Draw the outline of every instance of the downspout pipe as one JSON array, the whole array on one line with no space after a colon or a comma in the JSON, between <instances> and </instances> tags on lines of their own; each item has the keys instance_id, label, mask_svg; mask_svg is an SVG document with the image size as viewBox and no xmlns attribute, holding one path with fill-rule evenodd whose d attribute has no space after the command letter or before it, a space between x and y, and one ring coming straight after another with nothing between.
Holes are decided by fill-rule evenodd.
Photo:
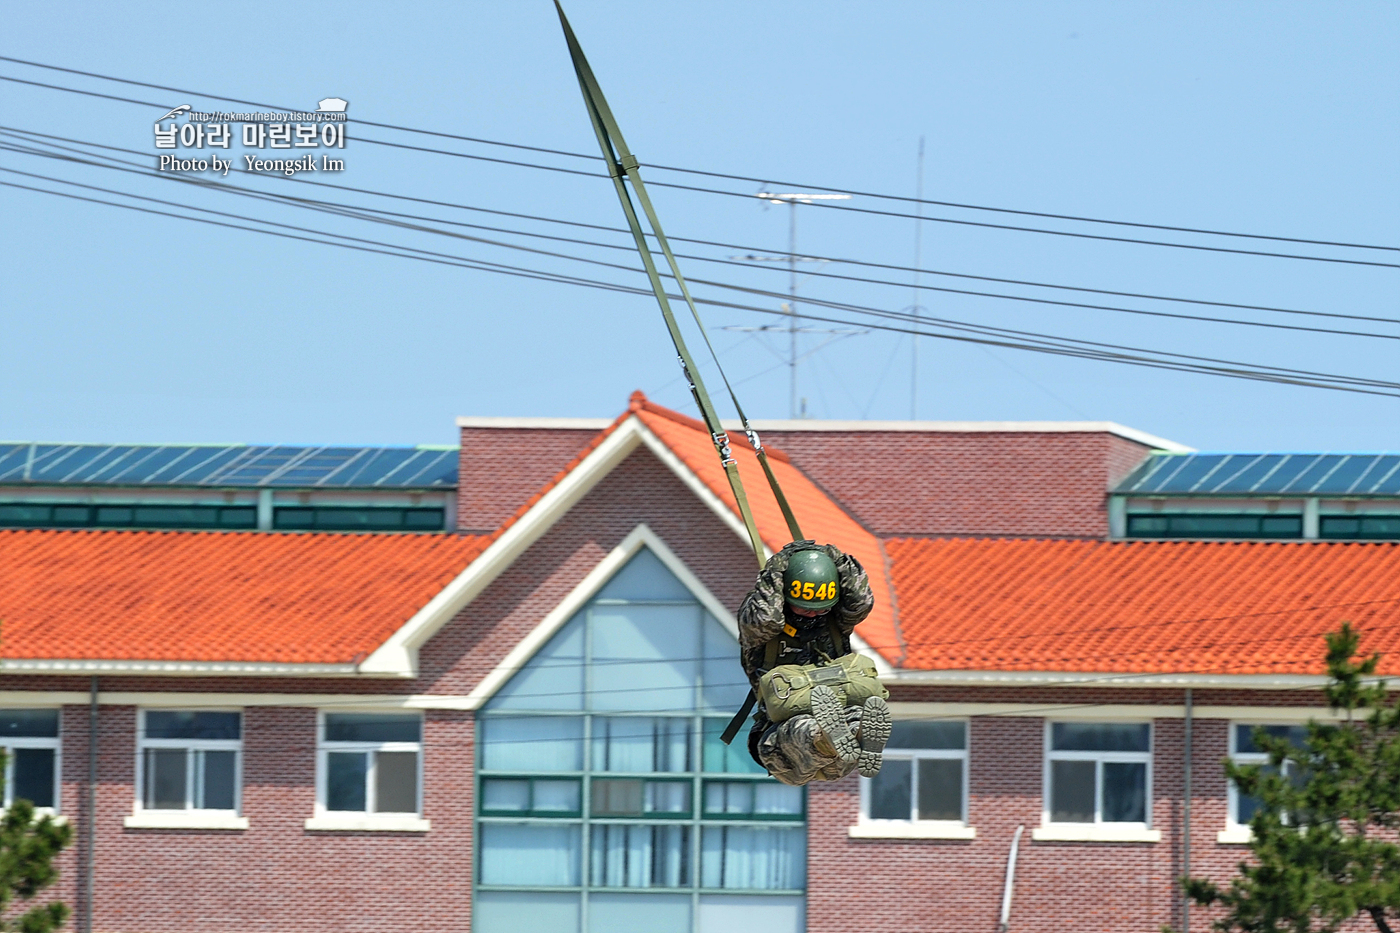
<instances>
[{"instance_id":1,"label":"downspout pipe","mask_svg":"<svg viewBox=\"0 0 1400 933\"><path fill-rule=\"evenodd\" d=\"M1192 778L1193 724L1193 696L1191 688L1186 688L1184 698L1185 713L1184 717L1183 786L1183 876L1189 878L1191 874L1191 824ZM1182 933L1190 933L1190 898L1182 891Z\"/></svg>"},{"instance_id":2,"label":"downspout pipe","mask_svg":"<svg viewBox=\"0 0 1400 933\"><path fill-rule=\"evenodd\" d=\"M1009 850L1004 885L998 929L999 933L1008 933L1014 887L1015 872L1019 849L1019 845L1024 831L1024 825L1019 825L1016 830Z\"/></svg>"},{"instance_id":3,"label":"downspout pipe","mask_svg":"<svg viewBox=\"0 0 1400 933\"><path fill-rule=\"evenodd\" d=\"M99 696L99 680L96 675L90 678L89 730L88 739L88 769L86 793L86 843L84 857L84 892L83 933L94 933L95 885L96 803L98 752Z\"/></svg>"}]
</instances>

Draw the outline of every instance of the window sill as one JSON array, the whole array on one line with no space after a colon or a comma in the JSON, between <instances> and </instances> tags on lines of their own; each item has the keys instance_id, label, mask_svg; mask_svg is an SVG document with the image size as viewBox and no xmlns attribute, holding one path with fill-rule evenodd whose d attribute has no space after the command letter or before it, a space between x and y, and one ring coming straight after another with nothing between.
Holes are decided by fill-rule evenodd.
<instances>
[{"instance_id":1,"label":"window sill","mask_svg":"<svg viewBox=\"0 0 1400 933\"><path fill-rule=\"evenodd\" d=\"M347 814L329 814L306 819L304 825L307 831L372 831L395 832L428 832L432 821L409 815Z\"/></svg>"},{"instance_id":2,"label":"window sill","mask_svg":"<svg viewBox=\"0 0 1400 933\"><path fill-rule=\"evenodd\" d=\"M1082 824L1067 823L1043 825L1032 829L1032 840L1050 842L1105 842L1156 843L1161 841L1161 831L1130 824Z\"/></svg>"},{"instance_id":3,"label":"window sill","mask_svg":"<svg viewBox=\"0 0 1400 933\"><path fill-rule=\"evenodd\" d=\"M848 837L855 839L933 839L968 840L976 837L975 827L952 821L915 821L905 822L891 821L862 823L848 827Z\"/></svg>"},{"instance_id":4,"label":"window sill","mask_svg":"<svg viewBox=\"0 0 1400 933\"><path fill-rule=\"evenodd\" d=\"M246 830L249 826L249 818L234 814L212 811L186 811L174 810L166 811L142 810L126 817L123 822L126 828L145 829L198 829L221 830Z\"/></svg>"},{"instance_id":5,"label":"window sill","mask_svg":"<svg viewBox=\"0 0 1400 933\"><path fill-rule=\"evenodd\" d=\"M1253 841L1252 829L1248 826L1233 826L1217 833L1217 843L1231 845L1247 845Z\"/></svg>"}]
</instances>

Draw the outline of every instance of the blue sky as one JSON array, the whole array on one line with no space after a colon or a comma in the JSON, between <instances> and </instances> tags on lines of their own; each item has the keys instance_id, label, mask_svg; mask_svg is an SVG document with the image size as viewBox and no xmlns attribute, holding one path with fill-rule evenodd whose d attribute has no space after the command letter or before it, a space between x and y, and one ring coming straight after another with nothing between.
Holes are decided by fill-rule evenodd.
<instances>
[{"instance_id":1,"label":"blue sky","mask_svg":"<svg viewBox=\"0 0 1400 933\"><path fill-rule=\"evenodd\" d=\"M1399 246L1400 7L1389 3L656 3L573 0L565 6L632 147L644 161L792 182L913 195L919 137L926 138L924 195L939 200L1164 224ZM0 187L0 438L17 440L362 443L451 443L454 415L612 416L636 387L668 406L689 404L653 300L319 246ZM216 94L310 109L326 95L347 98L353 118L586 153L595 147L550 3L10 4L0 54ZM917 415L932 419L1116 421L1205 449L1400 449L1400 400L1209 377L920 339ZM1308 310L1400 319L1400 270L1180 250L925 223L921 259L927 269ZM922 291L930 316L1277 366L1394 380L1400 341L1171 320ZM352 126L342 185L614 227L622 220L608 181L371 145L354 135L566 166L584 162ZM643 285L640 274L314 214L95 168L0 151L2 167L478 259ZM911 414L910 338L874 333L803 336L798 388L813 418L908 418ZM139 150L154 164L153 108L2 83L0 124ZM653 193L669 234L784 251L788 210L751 200L657 188ZM773 317L711 307L703 312L751 417L788 415L784 341L746 330ZM914 221L799 207L799 252L908 266L914 259ZM229 103L0 63L0 74L199 109L230 109ZM912 289L803 277L798 293L898 311L914 302ZM581 230L336 192L339 201L570 237ZM684 261L687 275L784 291L782 272ZM626 252L505 237L511 241L636 266ZM1400 325L1313 318L1301 323L1400 336ZM812 264L803 267L909 281L909 274ZM307 186L239 176L248 188L279 193ZM1400 261L1400 253L1313 249L1320 254ZM1211 315L1210 309L1119 300L1104 303ZM999 221L989 214L929 208L929 215ZM1222 310L1228 316L1299 323L1280 315ZM749 195L765 186L729 180L715 184ZM0 180L59 189L64 185L6 175ZM718 259L735 249L686 247ZM733 297L697 284L697 295ZM622 245L625 236L583 232Z\"/></svg>"}]
</instances>

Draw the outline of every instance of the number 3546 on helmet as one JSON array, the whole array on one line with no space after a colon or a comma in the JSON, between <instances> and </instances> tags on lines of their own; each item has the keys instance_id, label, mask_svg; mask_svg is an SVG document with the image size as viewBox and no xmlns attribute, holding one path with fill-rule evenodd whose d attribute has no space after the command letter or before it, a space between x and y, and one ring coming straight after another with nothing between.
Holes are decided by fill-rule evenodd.
<instances>
[{"instance_id":1,"label":"number 3546 on helmet","mask_svg":"<svg viewBox=\"0 0 1400 933\"><path fill-rule=\"evenodd\" d=\"M835 564L826 553L816 550L805 550L795 553L791 558L783 578L785 600L790 604L801 609L822 611L831 608L839 600L839 578Z\"/></svg>"}]
</instances>

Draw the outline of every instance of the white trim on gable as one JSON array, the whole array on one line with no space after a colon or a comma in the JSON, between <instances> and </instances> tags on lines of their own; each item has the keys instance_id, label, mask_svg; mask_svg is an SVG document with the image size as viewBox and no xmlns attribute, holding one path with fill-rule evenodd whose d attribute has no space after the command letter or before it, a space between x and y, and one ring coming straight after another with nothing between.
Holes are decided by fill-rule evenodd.
<instances>
[{"instance_id":1,"label":"white trim on gable","mask_svg":"<svg viewBox=\"0 0 1400 933\"><path fill-rule=\"evenodd\" d=\"M584 577L582 581L513 648L468 696L465 708L478 709L527 664L536 653L643 548L649 549L697 599L709 614L719 620L734 638L738 638L737 620L680 559L646 524L639 524Z\"/></svg>"},{"instance_id":2,"label":"white trim on gable","mask_svg":"<svg viewBox=\"0 0 1400 933\"><path fill-rule=\"evenodd\" d=\"M745 543L749 542L742 521L633 413L608 436L436 596L358 666L359 674L408 677L417 676L419 649L488 586L634 450L643 445L664 464Z\"/></svg>"}]
</instances>

